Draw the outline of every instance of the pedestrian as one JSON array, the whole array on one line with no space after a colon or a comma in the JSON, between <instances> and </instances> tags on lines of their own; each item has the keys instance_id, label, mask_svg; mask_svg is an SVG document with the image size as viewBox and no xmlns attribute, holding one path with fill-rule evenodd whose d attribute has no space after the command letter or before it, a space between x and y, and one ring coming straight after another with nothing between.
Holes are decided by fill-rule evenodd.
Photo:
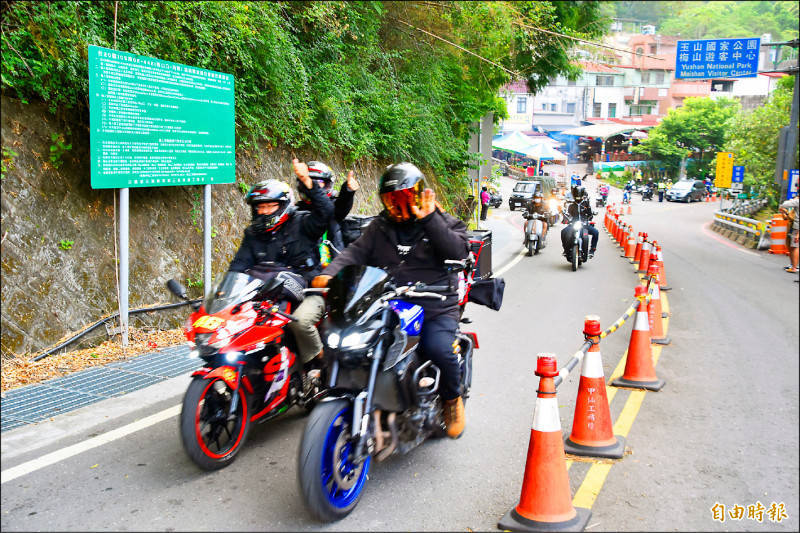
<instances>
[{"instance_id":1,"label":"pedestrian","mask_svg":"<svg viewBox=\"0 0 800 533\"><path fill-rule=\"evenodd\" d=\"M529 177L534 177L535 175L535 168L533 165L529 165L525 167L526 169L526 176Z\"/></svg>"},{"instance_id":2,"label":"pedestrian","mask_svg":"<svg viewBox=\"0 0 800 533\"><path fill-rule=\"evenodd\" d=\"M490 199L490 196L487 190L487 186L483 186L480 195L481 205L481 209L480 220L485 221L487 216Z\"/></svg>"},{"instance_id":3,"label":"pedestrian","mask_svg":"<svg viewBox=\"0 0 800 533\"><path fill-rule=\"evenodd\" d=\"M789 250L789 255L791 264L784 269L788 272L793 273L798 273L798 263L800 231L800 221L798 215L798 203L800 197L796 196L795 197L782 203L779 208L779 212L783 215L784 219L789 222L789 226L787 234L787 246Z\"/></svg>"},{"instance_id":4,"label":"pedestrian","mask_svg":"<svg viewBox=\"0 0 800 533\"><path fill-rule=\"evenodd\" d=\"M657 188L658 192L659 202L663 202L664 196L666 189L666 185L663 179L664 178L660 178L657 184Z\"/></svg>"}]
</instances>

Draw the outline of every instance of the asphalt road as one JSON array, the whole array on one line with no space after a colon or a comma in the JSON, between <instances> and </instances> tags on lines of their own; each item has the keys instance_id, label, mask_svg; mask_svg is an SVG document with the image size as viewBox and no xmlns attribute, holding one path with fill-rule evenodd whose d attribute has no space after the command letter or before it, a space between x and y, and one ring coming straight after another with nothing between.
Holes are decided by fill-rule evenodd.
<instances>
[{"instance_id":1,"label":"asphalt road","mask_svg":"<svg viewBox=\"0 0 800 533\"><path fill-rule=\"evenodd\" d=\"M497 520L519 500L537 384L533 371L537 352L554 352L562 366L581 344L584 315L598 314L604 327L615 321L631 302L638 278L602 230L597 256L575 273L561 255L558 235L554 232L540 256L521 257L521 215L504 207L491 211L486 225L493 230L494 269L506 279L505 301L500 312L470 304L467 311L479 340L466 431L460 440L432 440L408 454L373 464L363 498L352 514L336 524L322 525L308 518L296 482L296 454L305 419L296 408L282 418L253 427L247 444L231 467L212 473L200 471L182 452L174 410L187 386L185 376L31 426L2 434L2 530L7 531L166 530L319 530L328 531L419 530L496 530ZM576 462L568 469L572 493L592 506L591 531L638 530L798 530L798 284L782 270L787 258L743 249L707 229L715 204L642 203L636 195L630 220L636 231L646 231L663 245L668 282L670 346L663 348L656 370L667 383L663 391L645 393L627 436L628 456L610 466L599 481L592 462ZM779 522L751 519L714 521L711 508L716 504L747 506L760 502L767 510L772 502L783 503L788 517ZM627 347L631 328L628 323L601 343L605 375L610 377ZM577 388L577 371L557 389L563 432L570 432ZM619 390L610 404L615 421L631 403L631 390ZM44 467L32 462L56 451L64 457ZM19 465L32 465L28 472L7 482L7 473ZM502 193L506 202L513 182L504 179ZM136 429L111 441L120 427ZM161 421L150 424L147 417L160 414Z\"/></svg>"}]
</instances>

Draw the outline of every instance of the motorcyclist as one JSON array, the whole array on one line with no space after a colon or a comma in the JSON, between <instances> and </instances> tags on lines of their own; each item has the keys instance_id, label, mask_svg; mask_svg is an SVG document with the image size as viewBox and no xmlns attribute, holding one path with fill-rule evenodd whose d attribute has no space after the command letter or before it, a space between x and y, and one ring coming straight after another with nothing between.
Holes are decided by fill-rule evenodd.
<instances>
[{"instance_id":1,"label":"motorcyclist","mask_svg":"<svg viewBox=\"0 0 800 533\"><path fill-rule=\"evenodd\" d=\"M634 182L635 181L631 180L625 185L624 190L624 196L623 201L629 203L631 199L634 187Z\"/></svg>"},{"instance_id":2,"label":"motorcyclist","mask_svg":"<svg viewBox=\"0 0 800 533\"><path fill-rule=\"evenodd\" d=\"M599 231L592 225L587 223L593 218L594 213L591 207L588 195L584 187L572 187L572 193L573 201L569 203L565 206L564 215L567 220L565 222L567 225L561 231L562 244L565 255L572 244L573 234L573 230L570 224L580 213L580 219L586 223L584 227L591 236L591 243L589 253L589 258L594 257L599 236Z\"/></svg>"},{"instance_id":3,"label":"motorcyclist","mask_svg":"<svg viewBox=\"0 0 800 533\"><path fill-rule=\"evenodd\" d=\"M540 189L537 188L536 192L533 195L526 203L525 208L528 214L537 214L542 215L541 220L543 225L543 229L541 239L541 248L545 248L548 226L549 210L544 201L543 195ZM528 232L528 225L533 223L532 219L528 218L525 223L525 233L526 239ZM527 244L526 240L523 244Z\"/></svg>"},{"instance_id":4,"label":"motorcyclist","mask_svg":"<svg viewBox=\"0 0 800 533\"><path fill-rule=\"evenodd\" d=\"M243 240L229 267L230 271L268 273L272 271L286 270L298 274L307 285L321 270L317 244L328 226L334 210L333 204L318 183L311 179L307 165L294 158L293 165L304 194L309 198L312 208L307 211L298 211L293 205L293 196L290 186L273 178L253 185L245 198L252 210L252 223L245 230ZM299 321L289 323L289 328L293 331L303 363L308 363L322 353L322 344L315 326L324 312L324 299L317 295L308 295L293 312Z\"/></svg>"},{"instance_id":5,"label":"motorcyclist","mask_svg":"<svg viewBox=\"0 0 800 533\"><path fill-rule=\"evenodd\" d=\"M347 247L311 284L315 287L322 287L345 266L354 264L378 266L387 270L400 285L421 281L427 284L457 286L457 274L446 271L444 260L464 260L470 251L464 223L443 211L436 202L434 191L425 187L425 177L417 167L409 163L400 163L388 166L380 179L379 194L385 209L367 227L361 237ZM455 289L446 294L446 301L427 299L416 301L423 308L425 317L420 339L422 351L441 371L441 395L444 401L444 416L448 436L455 438L460 437L465 425L464 409L460 388L460 368L453 351L459 316L457 293Z\"/></svg>"},{"instance_id":6,"label":"motorcyclist","mask_svg":"<svg viewBox=\"0 0 800 533\"><path fill-rule=\"evenodd\" d=\"M607 202L607 198L609 194L609 188L607 184L603 183L600 187L599 192L603 200L603 201L604 206Z\"/></svg>"},{"instance_id":7,"label":"motorcyclist","mask_svg":"<svg viewBox=\"0 0 800 533\"><path fill-rule=\"evenodd\" d=\"M328 165L318 161L309 161L307 165L310 178L317 183L334 203L333 215L328 224L327 230L321 239L328 239L336 250L331 250L326 245L319 243L322 267L329 265L331 256L344 249L344 243L340 224L352 209L355 192L359 189L359 185L352 170L348 172L346 180L341 187L337 196L334 192L335 175ZM305 192L306 187L298 185L300 200L295 204L298 211L308 211L314 208L311 200Z\"/></svg>"}]
</instances>

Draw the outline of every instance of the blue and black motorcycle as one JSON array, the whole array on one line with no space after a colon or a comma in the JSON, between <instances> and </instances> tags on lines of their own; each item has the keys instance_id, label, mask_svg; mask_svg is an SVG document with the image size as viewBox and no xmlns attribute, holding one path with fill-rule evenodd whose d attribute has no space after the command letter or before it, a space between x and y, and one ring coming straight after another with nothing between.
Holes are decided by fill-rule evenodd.
<instances>
[{"instance_id":1,"label":"blue and black motorcycle","mask_svg":"<svg viewBox=\"0 0 800 533\"><path fill-rule=\"evenodd\" d=\"M396 453L405 454L429 438L444 435L443 404L439 394L440 370L418 351L419 337L424 319L424 309L412 302L421 298L444 298L443 293L450 288L422 285L396 286L388 274L380 268L354 265L344 268L330 280L327 300L329 312L321 327L325 348L330 388L321 393L306 425L299 452L298 478L306 505L317 519L326 522L342 519L355 508L363 492L372 460L381 461ZM471 386L473 349L478 347L476 334L458 332L456 350L461 368L462 398L466 401ZM466 268L464 262L450 261L454 270Z\"/></svg>"}]
</instances>

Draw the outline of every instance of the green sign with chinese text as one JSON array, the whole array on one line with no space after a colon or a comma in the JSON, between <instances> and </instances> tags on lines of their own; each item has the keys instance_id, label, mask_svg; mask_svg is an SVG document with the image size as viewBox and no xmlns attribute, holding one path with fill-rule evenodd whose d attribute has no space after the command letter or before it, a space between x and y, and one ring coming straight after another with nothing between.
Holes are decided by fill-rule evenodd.
<instances>
[{"instance_id":1,"label":"green sign with chinese text","mask_svg":"<svg viewBox=\"0 0 800 533\"><path fill-rule=\"evenodd\" d=\"M95 46L89 46L90 138L91 186L96 189L233 183L235 179L235 127L234 80L232 75Z\"/></svg>"}]
</instances>

